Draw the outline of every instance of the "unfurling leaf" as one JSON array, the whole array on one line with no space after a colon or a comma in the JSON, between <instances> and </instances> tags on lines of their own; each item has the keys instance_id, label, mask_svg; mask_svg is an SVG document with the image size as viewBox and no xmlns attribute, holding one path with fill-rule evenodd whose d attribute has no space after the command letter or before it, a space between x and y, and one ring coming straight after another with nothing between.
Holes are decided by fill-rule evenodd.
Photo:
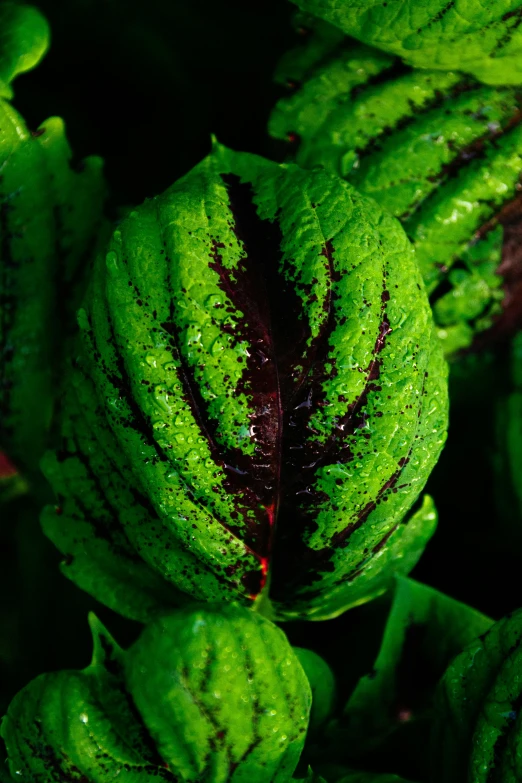
<instances>
[{"instance_id":1,"label":"unfurling leaf","mask_svg":"<svg viewBox=\"0 0 522 783\"><path fill-rule=\"evenodd\" d=\"M491 0L469 3L452 0L387 0L293 0L300 8L319 17L360 41L400 57L410 65L422 69L457 70L472 74L487 84L522 84L521 56L522 52L522 4L517 0Z\"/></svg>"},{"instance_id":2,"label":"unfurling leaf","mask_svg":"<svg viewBox=\"0 0 522 783\"><path fill-rule=\"evenodd\" d=\"M433 525L433 514L411 531L401 524L436 462L445 437L447 409L446 369L433 328L430 309L410 246L400 224L342 180L214 146L212 154L165 193L131 212L114 234L105 257L96 261L92 282L79 317L81 336L63 404L62 448L47 457L44 468L58 496L58 515L52 507L44 513L43 527L66 556L65 572L111 606L132 616L147 617L151 609L133 602L143 569L165 585L164 605L187 594L203 600L241 600L248 604L262 593L276 617L328 617L385 590L396 567L387 551L408 539L416 558Z\"/></svg>"},{"instance_id":3,"label":"unfurling leaf","mask_svg":"<svg viewBox=\"0 0 522 783\"><path fill-rule=\"evenodd\" d=\"M316 42L327 37L322 24L307 44L285 57L276 77L296 86L291 95L278 102L270 121L270 132L277 138L293 141L289 148L297 163L307 168L319 166L348 180L361 192L376 199L381 206L400 219L413 243L447 355L469 346L476 335L495 324L495 333L520 326L522 263L520 252L521 202L518 191L522 165L522 137L520 93L513 87L488 88L458 73L408 69L381 52L346 39L334 41L324 57ZM301 76L297 81L293 75L294 67Z\"/></svg>"},{"instance_id":4,"label":"unfurling leaf","mask_svg":"<svg viewBox=\"0 0 522 783\"><path fill-rule=\"evenodd\" d=\"M272 781L282 783L291 777L303 748L311 702L310 688L305 675L283 632L259 615L234 605L208 606L185 609L151 623L127 653L118 648L96 618L92 621L95 646L92 664L83 671L64 671L40 676L15 697L2 724L1 733L7 747L11 776L22 783L55 783L88 780L104 783L117 779L123 783L147 783L160 780L170 783L231 783Z\"/></svg>"}]
</instances>

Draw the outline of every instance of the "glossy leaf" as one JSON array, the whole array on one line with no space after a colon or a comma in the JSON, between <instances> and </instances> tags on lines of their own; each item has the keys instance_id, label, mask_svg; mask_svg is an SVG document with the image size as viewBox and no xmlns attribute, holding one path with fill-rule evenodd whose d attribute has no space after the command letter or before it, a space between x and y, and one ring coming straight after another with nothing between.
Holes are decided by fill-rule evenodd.
<instances>
[{"instance_id":1,"label":"glossy leaf","mask_svg":"<svg viewBox=\"0 0 522 783\"><path fill-rule=\"evenodd\" d=\"M468 645L453 661L442 679L439 695L439 711L434 733L433 781L443 779L449 783L479 783L483 781L499 781L511 783L520 779L522 769L520 715L521 686L520 677L522 629L522 612L519 610L499 621L487 632Z\"/></svg>"},{"instance_id":2,"label":"glossy leaf","mask_svg":"<svg viewBox=\"0 0 522 783\"><path fill-rule=\"evenodd\" d=\"M64 134L63 122L58 118L49 118L35 133L28 130L23 119L5 99L11 92L1 89L0 111L0 323L0 445L17 465L34 472L42 455L52 407L53 367L59 354L56 341L65 321L74 291L101 231L105 188L99 158L87 158L82 171L76 171L72 164L72 155ZM47 47L47 24L36 9L5 3L0 10L0 79L8 80L37 63Z\"/></svg>"},{"instance_id":3,"label":"glossy leaf","mask_svg":"<svg viewBox=\"0 0 522 783\"><path fill-rule=\"evenodd\" d=\"M360 680L345 706L344 713L335 730L334 744L339 745L339 751L346 759L370 755L392 735L405 730L415 722L431 717L436 685L452 657L472 639L490 628L493 621L471 608L411 579L398 578L380 649L371 671Z\"/></svg>"},{"instance_id":4,"label":"glossy leaf","mask_svg":"<svg viewBox=\"0 0 522 783\"><path fill-rule=\"evenodd\" d=\"M469 346L477 334L493 325L498 332L501 320L512 329L520 322L520 279L522 275L517 228L520 224L519 176L522 169L522 140L520 96L514 87L487 88L455 72L412 71L379 52L344 39L318 58L314 38L282 62L288 82L296 87L290 96L279 101L270 120L270 131L275 137L294 141L289 148L300 166L321 167L348 180L360 191L375 198L383 207L400 219L415 245L420 266L431 297L436 322L447 355ZM303 60L308 64L298 84L291 75L295 63L299 69Z\"/></svg>"},{"instance_id":5,"label":"glossy leaf","mask_svg":"<svg viewBox=\"0 0 522 783\"><path fill-rule=\"evenodd\" d=\"M116 779L130 783L147 783L154 780L219 783L246 781L287 781L297 764L304 742L311 700L309 682L283 633L268 621L235 605L196 607L167 616L148 626L136 643L125 653L115 644L97 619L93 618L94 652L91 665L83 672L65 671L42 675L27 686L13 701L0 729L7 748L11 775L22 783L44 783L87 780L99 783Z\"/></svg>"},{"instance_id":6,"label":"glossy leaf","mask_svg":"<svg viewBox=\"0 0 522 783\"><path fill-rule=\"evenodd\" d=\"M313 732L322 726L331 714L335 704L336 687L335 676L326 662L317 654L310 649L295 647L294 652L299 660L310 684L312 695L312 706L309 723L309 732Z\"/></svg>"},{"instance_id":7,"label":"glossy leaf","mask_svg":"<svg viewBox=\"0 0 522 783\"><path fill-rule=\"evenodd\" d=\"M375 0L293 0L300 8L321 18L361 41L398 56L413 67L464 71L489 84L522 84L521 54L522 50L522 32L520 28L522 5L516 0L431 0L424 2L409 0L390 0L385 3Z\"/></svg>"},{"instance_id":8,"label":"glossy leaf","mask_svg":"<svg viewBox=\"0 0 522 783\"><path fill-rule=\"evenodd\" d=\"M40 12L34 7L4 0L0 8L0 98L12 98L11 83L16 76L31 69L38 64L48 49L50 33L47 22Z\"/></svg>"},{"instance_id":9,"label":"glossy leaf","mask_svg":"<svg viewBox=\"0 0 522 783\"><path fill-rule=\"evenodd\" d=\"M43 467L58 496L59 509L44 512L44 529L67 557L65 571L107 604L134 617L144 617L144 610L124 588L117 594L120 572L146 568L165 582L165 601L177 600L167 588L205 600L240 598L248 604L260 594L269 576L271 612L278 616L330 616L369 598L386 587L395 569L388 552L410 540L414 562L433 525L433 518L408 530L400 525L438 458L446 430L446 369L433 332L429 307L409 245L398 223L339 179L216 147L210 156L165 193L133 211L114 234L105 259L99 257L79 321L82 335L63 405L62 449L48 456ZM104 570L115 583L95 584ZM366 572L372 576L370 592L365 587Z\"/></svg>"},{"instance_id":10,"label":"glossy leaf","mask_svg":"<svg viewBox=\"0 0 522 783\"><path fill-rule=\"evenodd\" d=\"M163 759L182 780L198 781L210 772L212 781L255 780L286 781L297 765L304 742L311 702L311 692L305 675L283 632L258 615L232 605L181 611L148 626L130 653L126 669L128 687Z\"/></svg>"}]
</instances>

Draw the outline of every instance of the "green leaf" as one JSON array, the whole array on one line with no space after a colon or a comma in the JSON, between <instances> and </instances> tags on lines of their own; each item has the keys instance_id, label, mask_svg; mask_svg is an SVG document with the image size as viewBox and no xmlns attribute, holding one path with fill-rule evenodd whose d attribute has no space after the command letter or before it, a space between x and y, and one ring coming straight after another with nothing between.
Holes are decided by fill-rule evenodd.
<instances>
[{"instance_id":1,"label":"green leaf","mask_svg":"<svg viewBox=\"0 0 522 783\"><path fill-rule=\"evenodd\" d=\"M297 12L293 18L293 26L299 36L307 41L307 46L297 46L285 54L278 63L274 79L280 84L294 88L307 77L311 69L324 58L331 54L345 37L342 31L308 14Z\"/></svg>"},{"instance_id":2,"label":"green leaf","mask_svg":"<svg viewBox=\"0 0 522 783\"><path fill-rule=\"evenodd\" d=\"M75 170L61 119L49 118L34 134L28 130L22 118L5 99L0 99L0 166L2 173L0 185L0 361L0 445L17 466L34 474L43 451L52 410L53 374L61 356L57 337L68 333L79 284L95 247L105 229L102 211L105 194L101 160L95 156L85 160L81 171ZM30 7L4 3L0 9L0 78L10 78L37 63L46 45L48 27L38 12Z\"/></svg>"},{"instance_id":3,"label":"green leaf","mask_svg":"<svg viewBox=\"0 0 522 783\"><path fill-rule=\"evenodd\" d=\"M7 747L10 773L15 780L48 783L85 780L108 781L116 777L126 783L145 783L159 776L173 783L176 779L160 766L161 762L150 746L143 726L125 690L122 665L122 653L96 619L92 619L94 650L93 663L82 672L64 671L42 675L34 680L15 697L1 725L0 732Z\"/></svg>"},{"instance_id":4,"label":"green leaf","mask_svg":"<svg viewBox=\"0 0 522 783\"><path fill-rule=\"evenodd\" d=\"M398 577L390 611L383 634L380 650L371 672L361 678L347 703L336 731L340 752L353 759L371 753L394 733L430 716L436 684L453 656L472 639L489 628L493 621L478 612L426 586L409 579Z\"/></svg>"},{"instance_id":5,"label":"green leaf","mask_svg":"<svg viewBox=\"0 0 522 783\"><path fill-rule=\"evenodd\" d=\"M456 3L451 0L431 0L421 3L408 0L390 0L386 3L376 0L365 1L357 0L293 0L301 9L317 16L363 42L398 56L413 67L464 71L489 84L522 84L521 54L522 50L522 32L519 25L522 12L520 6L508 0L492 0L486 3Z\"/></svg>"},{"instance_id":6,"label":"green leaf","mask_svg":"<svg viewBox=\"0 0 522 783\"><path fill-rule=\"evenodd\" d=\"M292 140L296 162L307 168L319 166L350 181L361 192L376 199L381 206L400 219L414 245L447 356L470 346L475 336L490 327L501 316L506 326L517 322L516 296L510 296L510 287L516 292L513 271L517 264L518 241L515 232L519 214L518 181L522 165L522 136L519 94L513 87L485 87L454 72L414 71L384 58L383 53L343 40L318 61L313 60L302 83L291 94L278 102L268 124L273 137ZM312 56L315 48L307 43L302 48L302 60L310 45Z\"/></svg>"},{"instance_id":7,"label":"green leaf","mask_svg":"<svg viewBox=\"0 0 522 783\"><path fill-rule=\"evenodd\" d=\"M361 573L359 581L355 580L353 586L353 603L363 603L369 596L376 597L393 587L395 575L401 575L406 576L415 566L423 553L426 546L436 530L438 516L433 500L430 496L426 495L422 498L421 505L401 520L381 547L372 552L367 562L361 565ZM357 600L357 593L360 589L359 600Z\"/></svg>"},{"instance_id":8,"label":"green leaf","mask_svg":"<svg viewBox=\"0 0 522 783\"><path fill-rule=\"evenodd\" d=\"M74 565L65 567L73 579L113 607L141 620L151 611L118 584L123 567L136 592L141 586L138 570L150 572L149 586L163 580L165 601L179 601L179 593L206 600L240 600L249 605L261 595L273 617L329 617L386 589L394 568L388 549L413 566L433 524L400 526L436 461L445 437L447 410L446 368L432 326L430 310L409 244L399 224L341 180L230 151L216 144L211 155L163 194L133 210L114 233L105 258L99 256L79 319L81 334L62 406L62 449L45 459L44 470L56 490L61 515L49 508L44 515L44 529ZM110 571L113 586L95 587L103 570ZM86 547L95 561L90 574Z\"/></svg>"},{"instance_id":9,"label":"green leaf","mask_svg":"<svg viewBox=\"0 0 522 783\"><path fill-rule=\"evenodd\" d=\"M312 651L304 648L294 647L294 651L309 681L312 693L312 706L309 723L309 732L313 732L321 727L330 716L335 705L335 695L336 689L335 676L326 662L319 655Z\"/></svg>"},{"instance_id":10,"label":"green leaf","mask_svg":"<svg viewBox=\"0 0 522 783\"><path fill-rule=\"evenodd\" d=\"M107 783L117 778L125 783L179 782L238 783L242 781L288 781L296 767L304 742L311 702L309 683L284 634L267 620L238 606L227 605L189 608L151 623L127 653L122 651L95 617L90 618L94 644L92 663L83 671L63 671L39 676L14 698L2 723L0 732L7 748L11 776L22 783L60 783L86 780Z\"/></svg>"},{"instance_id":11,"label":"green leaf","mask_svg":"<svg viewBox=\"0 0 522 783\"><path fill-rule=\"evenodd\" d=\"M50 33L47 21L37 9L31 6L19 4L5 0L0 6L0 98L12 98L11 83L18 75L35 67L43 57L49 45L49 39Z\"/></svg>"},{"instance_id":12,"label":"green leaf","mask_svg":"<svg viewBox=\"0 0 522 783\"><path fill-rule=\"evenodd\" d=\"M467 646L450 665L442 680L439 692L438 715L434 730L433 753L433 781L442 779L450 783L466 780L478 783L494 780L513 783L520 778L521 761L520 748L521 736L519 707L522 695L520 678L522 629L522 611L519 610L497 622L490 630Z\"/></svg>"},{"instance_id":13,"label":"green leaf","mask_svg":"<svg viewBox=\"0 0 522 783\"><path fill-rule=\"evenodd\" d=\"M147 628L129 652L126 669L128 687L161 755L177 776L186 781L202 780L212 770L211 779L217 783L231 780L286 781L297 765L304 742L311 702L311 694L307 679L284 634L267 620L242 608L229 604L215 607L189 608L164 618Z\"/></svg>"}]
</instances>

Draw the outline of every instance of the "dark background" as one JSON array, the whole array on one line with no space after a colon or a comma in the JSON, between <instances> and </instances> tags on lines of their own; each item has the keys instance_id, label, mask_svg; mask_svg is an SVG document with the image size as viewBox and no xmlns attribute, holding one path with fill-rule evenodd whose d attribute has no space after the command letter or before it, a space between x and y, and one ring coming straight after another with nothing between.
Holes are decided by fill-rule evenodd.
<instances>
[{"instance_id":1,"label":"dark background","mask_svg":"<svg viewBox=\"0 0 522 783\"><path fill-rule=\"evenodd\" d=\"M276 157L282 152L267 138L266 123L270 109L282 90L271 81L277 59L295 41L290 22L293 6L281 0L229 0L219 3L202 0L129 0L43 0L37 3L51 22L53 38L50 53L36 70L17 79L14 104L34 129L49 115L63 115L75 156L102 155L111 192L109 207L114 215L118 206L135 204L163 190L208 153L211 132L228 146ZM498 346L493 354L467 357L452 370L452 410L449 443L428 485L440 512L439 528L414 576L497 618L522 604L519 518L499 515L495 493L503 492L494 481L495 411L509 387L505 346ZM136 635L137 626L102 608L58 574L59 556L39 532L38 510L27 497L3 508L0 529L0 714L15 692L40 671L81 667L89 662L90 644L85 614L93 608L124 645ZM366 610L361 608L311 631L304 623L285 628L294 642L323 649L331 645L353 647Z\"/></svg>"}]
</instances>

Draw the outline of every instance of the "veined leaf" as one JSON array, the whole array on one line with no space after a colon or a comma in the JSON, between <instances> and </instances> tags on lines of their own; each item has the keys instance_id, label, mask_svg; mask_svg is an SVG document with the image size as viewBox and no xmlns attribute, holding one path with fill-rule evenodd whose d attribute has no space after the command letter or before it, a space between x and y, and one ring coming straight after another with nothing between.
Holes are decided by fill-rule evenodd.
<instances>
[{"instance_id":1,"label":"veined leaf","mask_svg":"<svg viewBox=\"0 0 522 783\"><path fill-rule=\"evenodd\" d=\"M446 425L446 369L433 332L429 307L408 242L399 224L341 180L215 147L211 155L164 194L135 209L114 233L105 259L100 257L79 319L82 336L64 405L63 449L45 460L45 472L57 490L60 514L46 510L44 528L72 563L82 559L89 538L117 568L124 551L182 593L206 600L241 598L247 604L261 594L269 576L272 612L285 617L334 615L386 588L395 566L387 552L409 534L400 524L417 497L443 445ZM143 607L119 606L119 598L99 588L88 574L82 580L103 601L135 617L143 617ZM433 529L433 516L409 530L415 554Z\"/></svg>"},{"instance_id":2,"label":"veined leaf","mask_svg":"<svg viewBox=\"0 0 522 783\"><path fill-rule=\"evenodd\" d=\"M182 780L199 781L211 772L209 778L217 783L236 780L285 781L295 769L304 743L311 701L310 685L284 634L267 620L236 606L228 604L178 612L147 627L130 652L126 668L126 679L134 700L165 762Z\"/></svg>"},{"instance_id":3,"label":"veined leaf","mask_svg":"<svg viewBox=\"0 0 522 783\"><path fill-rule=\"evenodd\" d=\"M287 57L283 62L289 84L295 83L290 73L294 63L307 62L305 74L290 96L279 101L270 120L270 131L275 137L294 141L289 148L297 163L308 168L319 166L350 181L361 192L374 198L386 209L400 219L414 246L430 296L438 329L447 356L469 346L476 335L494 325L497 333L520 324L520 279L522 275L517 228L520 224L519 180L522 169L522 141L520 95L514 87L487 88L458 73L428 70L412 71L388 57L348 39L337 43L323 58L317 58L313 40L301 48L310 55Z\"/></svg>"},{"instance_id":4,"label":"veined leaf","mask_svg":"<svg viewBox=\"0 0 522 783\"><path fill-rule=\"evenodd\" d=\"M94 652L91 665L83 671L65 671L39 676L15 697L2 723L1 733L7 747L11 776L22 783L57 783L86 780L102 783L116 779L129 783L148 783L153 781L226 783L288 781L297 764L304 742L311 702L310 688L299 662L283 633L263 617L234 605L207 606L168 615L149 625L138 640L127 652L121 651L95 617L91 621L94 639Z\"/></svg>"},{"instance_id":5,"label":"veined leaf","mask_svg":"<svg viewBox=\"0 0 522 783\"><path fill-rule=\"evenodd\" d=\"M399 56L410 65L419 68L436 68L444 70L457 70L472 74L482 81L491 84L522 84L521 54L522 50L522 32L520 28L522 5L516 0L492 0L467 3L460 0L430 0L426 2L413 2L409 0L390 0L384 3L379 0L293 0L301 9L325 20L362 42Z\"/></svg>"}]
</instances>

